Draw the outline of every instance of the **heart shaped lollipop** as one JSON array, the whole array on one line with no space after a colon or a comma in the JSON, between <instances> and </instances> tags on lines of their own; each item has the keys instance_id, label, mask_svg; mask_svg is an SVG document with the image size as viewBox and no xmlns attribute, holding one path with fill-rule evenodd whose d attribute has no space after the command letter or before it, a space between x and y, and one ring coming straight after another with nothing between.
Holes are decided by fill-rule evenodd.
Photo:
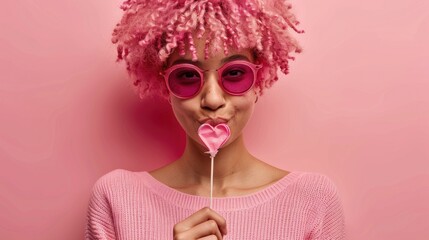
<instances>
[{"instance_id":1,"label":"heart shaped lollipop","mask_svg":"<svg viewBox=\"0 0 429 240\"><path fill-rule=\"evenodd\" d=\"M205 123L200 126L198 130L198 134L200 138L204 143L209 150L208 152L205 152L210 154L211 162L211 168L210 201L210 208L212 208L213 190L213 184L214 158L217 153L219 148L229 139L231 133L229 128L227 124L223 123L219 124L214 127L207 123Z\"/></svg>"},{"instance_id":2,"label":"heart shaped lollipop","mask_svg":"<svg viewBox=\"0 0 429 240\"><path fill-rule=\"evenodd\" d=\"M229 138L231 133L230 134L230 129L227 124L223 123L219 124L214 127L207 123L205 123L200 126L198 130L198 134L200 138L204 143L208 149L209 151L205 153L210 153L210 155L214 157L216 154L218 150Z\"/></svg>"}]
</instances>

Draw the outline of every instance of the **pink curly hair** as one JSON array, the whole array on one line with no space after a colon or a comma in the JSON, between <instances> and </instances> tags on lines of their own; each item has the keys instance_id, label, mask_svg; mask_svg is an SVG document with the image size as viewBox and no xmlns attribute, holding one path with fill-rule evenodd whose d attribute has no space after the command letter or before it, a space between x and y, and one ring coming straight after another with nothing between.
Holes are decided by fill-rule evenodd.
<instances>
[{"instance_id":1,"label":"pink curly hair","mask_svg":"<svg viewBox=\"0 0 429 240\"><path fill-rule=\"evenodd\" d=\"M195 62L197 58L196 51L192 36L192 32L196 29L199 39L206 32L208 33L205 45L205 55L206 59L223 47L224 53L228 56L228 47L235 49L253 48L257 60L262 64L254 89L257 94L262 95L264 88L270 88L274 82L278 80L277 72L278 66L284 74L288 74L289 70L288 60L296 59L288 54L293 51L299 53L303 50L287 30L289 27L298 33L305 32L296 28L299 22L291 11L291 5L284 0L176 0L127 0L121 4L121 9L125 12L120 21L113 30L112 43L117 44L117 62L125 58L128 74L132 79L140 98L150 95L156 95L168 98L168 90L163 79L159 74L169 56L177 47L181 56L185 56L185 42L186 40Z\"/></svg>"}]
</instances>

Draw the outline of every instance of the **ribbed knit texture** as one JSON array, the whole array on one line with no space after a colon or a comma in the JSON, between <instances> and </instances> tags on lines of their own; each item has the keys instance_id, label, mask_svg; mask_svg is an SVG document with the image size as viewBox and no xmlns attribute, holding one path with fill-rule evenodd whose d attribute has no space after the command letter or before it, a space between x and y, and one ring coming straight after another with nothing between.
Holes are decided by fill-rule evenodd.
<instances>
[{"instance_id":1,"label":"ribbed knit texture","mask_svg":"<svg viewBox=\"0 0 429 240\"><path fill-rule=\"evenodd\" d=\"M296 171L290 173L278 181L259 191L246 195L231 197L213 198L213 210L223 216L226 220L228 233L223 239L227 240L272 240L277 239L300 240L307 240L346 239L345 230L345 222L342 205L335 185L328 177L322 174ZM156 179L147 172L133 172L121 169L116 169L99 178L94 184L89 204L85 234L85 239L122 240L164 240L173 239L173 226L198 210L209 205L210 198L187 194L169 187Z\"/></svg>"}]
</instances>

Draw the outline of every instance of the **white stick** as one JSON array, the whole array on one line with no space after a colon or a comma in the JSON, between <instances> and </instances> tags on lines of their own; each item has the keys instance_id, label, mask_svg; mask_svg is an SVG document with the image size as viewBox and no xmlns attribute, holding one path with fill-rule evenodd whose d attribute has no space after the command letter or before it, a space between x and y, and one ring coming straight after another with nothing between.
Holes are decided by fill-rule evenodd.
<instances>
[{"instance_id":1,"label":"white stick","mask_svg":"<svg viewBox=\"0 0 429 240\"><path fill-rule=\"evenodd\" d=\"M211 156L211 185L210 189L211 187L210 192L210 207L212 210L212 204L213 188L213 179L214 163L214 158L215 157Z\"/></svg>"}]
</instances>

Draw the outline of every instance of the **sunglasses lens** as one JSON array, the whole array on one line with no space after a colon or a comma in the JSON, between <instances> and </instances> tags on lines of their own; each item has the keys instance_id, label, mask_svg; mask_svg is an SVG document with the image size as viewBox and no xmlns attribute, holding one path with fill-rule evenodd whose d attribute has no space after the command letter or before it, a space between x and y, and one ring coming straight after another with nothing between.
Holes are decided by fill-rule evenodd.
<instances>
[{"instance_id":1,"label":"sunglasses lens","mask_svg":"<svg viewBox=\"0 0 429 240\"><path fill-rule=\"evenodd\" d=\"M222 75L222 84L225 90L233 94L239 95L244 93L249 90L252 86L254 81L254 74L250 66L243 64L234 64L230 66L223 70Z\"/></svg>"},{"instance_id":2,"label":"sunglasses lens","mask_svg":"<svg viewBox=\"0 0 429 240\"><path fill-rule=\"evenodd\" d=\"M168 82L170 90L177 96L185 98L189 98L195 95L199 90L201 83L201 77L198 71L194 69L187 67L181 67L171 72L169 76Z\"/></svg>"}]
</instances>

